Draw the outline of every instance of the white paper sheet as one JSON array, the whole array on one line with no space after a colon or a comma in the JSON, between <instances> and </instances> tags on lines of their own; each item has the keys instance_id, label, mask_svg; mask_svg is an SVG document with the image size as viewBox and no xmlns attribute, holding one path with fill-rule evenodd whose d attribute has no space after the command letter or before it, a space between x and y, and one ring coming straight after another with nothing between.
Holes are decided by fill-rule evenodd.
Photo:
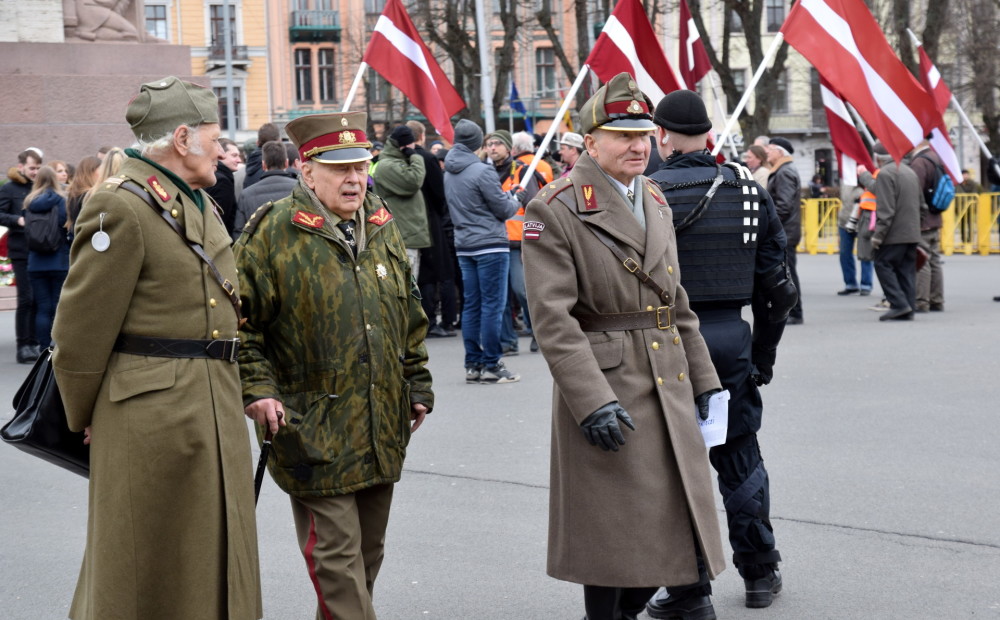
<instances>
[{"instance_id":1,"label":"white paper sheet","mask_svg":"<svg viewBox=\"0 0 1000 620\"><path fill-rule=\"evenodd\" d=\"M713 395L709 401L709 418L702 421L695 406L695 414L707 448L725 443L728 426L728 403L731 396L727 389Z\"/></svg>"}]
</instances>

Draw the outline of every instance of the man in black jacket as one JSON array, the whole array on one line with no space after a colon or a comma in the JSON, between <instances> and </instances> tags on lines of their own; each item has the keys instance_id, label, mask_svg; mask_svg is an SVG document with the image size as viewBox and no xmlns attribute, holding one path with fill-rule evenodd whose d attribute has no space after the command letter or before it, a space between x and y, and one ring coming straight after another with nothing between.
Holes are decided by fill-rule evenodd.
<instances>
[{"instance_id":1,"label":"man in black jacket","mask_svg":"<svg viewBox=\"0 0 1000 620\"><path fill-rule=\"evenodd\" d=\"M795 149L787 139L779 137L771 138L766 150L769 166L772 171L768 179L767 190L772 198L776 211L784 229L786 237L786 261L796 290L800 293L798 301L789 314L787 324L803 324L803 313L801 299L801 288L797 271L796 247L801 239L801 183L799 175L792 158Z\"/></svg>"},{"instance_id":2,"label":"man in black jacket","mask_svg":"<svg viewBox=\"0 0 1000 620\"><path fill-rule=\"evenodd\" d=\"M288 163L285 146L280 141L270 141L261 146L263 174L259 182L244 190L238 200L233 230L231 234L234 241L239 238L245 225L257 209L268 202L279 200L289 195L296 184L296 176L287 171Z\"/></svg>"},{"instance_id":3,"label":"man in black jacket","mask_svg":"<svg viewBox=\"0 0 1000 620\"><path fill-rule=\"evenodd\" d=\"M24 232L23 201L32 189L34 179L42 165L42 157L37 151L29 149L19 153L17 166L9 169L8 174L9 181L0 188L0 225L8 227L8 256L12 263L17 289L17 307L15 317L15 327L17 351L16 357L17 363L32 363L40 353L34 334L35 314L36 310L27 272L28 250Z\"/></svg>"},{"instance_id":4,"label":"man in black jacket","mask_svg":"<svg viewBox=\"0 0 1000 620\"><path fill-rule=\"evenodd\" d=\"M417 282L421 292L423 309L430 323L427 336L431 338L456 336L454 325L457 319L454 242L450 234L452 227L444 190L444 177L436 156L423 148L426 134L425 126L420 121L409 121L405 124L413 133L415 140L414 150L424 158L426 174L421 189L427 214L428 226L432 243L431 247L420 249L420 269ZM440 321L437 320L437 309L440 302Z\"/></svg>"},{"instance_id":5,"label":"man in black jacket","mask_svg":"<svg viewBox=\"0 0 1000 620\"><path fill-rule=\"evenodd\" d=\"M280 132L277 126L272 123L265 123L258 129L257 149L248 155L246 165L246 174L243 184L243 190L258 182L264 173L261 164L261 148L266 142L280 140Z\"/></svg>"},{"instance_id":6,"label":"man in black jacket","mask_svg":"<svg viewBox=\"0 0 1000 620\"><path fill-rule=\"evenodd\" d=\"M235 190L234 172L238 169L241 160L238 146L231 140L222 137L219 141L223 154L216 166L216 182L214 186L206 187L205 191L212 197L219 206L223 222L228 232L232 235L236 211L237 200Z\"/></svg>"}]
</instances>

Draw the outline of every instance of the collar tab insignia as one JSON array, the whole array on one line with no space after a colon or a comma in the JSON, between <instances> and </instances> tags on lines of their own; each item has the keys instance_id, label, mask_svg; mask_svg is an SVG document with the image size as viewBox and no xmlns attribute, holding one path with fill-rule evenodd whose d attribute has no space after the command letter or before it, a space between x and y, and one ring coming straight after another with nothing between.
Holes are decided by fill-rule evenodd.
<instances>
[{"instance_id":1,"label":"collar tab insignia","mask_svg":"<svg viewBox=\"0 0 1000 620\"><path fill-rule=\"evenodd\" d=\"M582 188L583 194L585 201L585 209L588 211L597 209L598 206L593 194L594 193L592 185L583 185Z\"/></svg>"},{"instance_id":2,"label":"collar tab insignia","mask_svg":"<svg viewBox=\"0 0 1000 620\"><path fill-rule=\"evenodd\" d=\"M392 215L385 207L380 207L377 211L368 218L367 221L378 226L382 226L394 218Z\"/></svg>"},{"instance_id":3,"label":"collar tab insignia","mask_svg":"<svg viewBox=\"0 0 1000 620\"><path fill-rule=\"evenodd\" d=\"M166 202L170 201L171 197L166 191L160 183L156 175L148 177L147 182L157 196L162 202Z\"/></svg>"},{"instance_id":4,"label":"collar tab insignia","mask_svg":"<svg viewBox=\"0 0 1000 620\"><path fill-rule=\"evenodd\" d=\"M300 224L309 228L320 229L324 226L324 220L323 216L314 214L299 210L295 214L292 219L293 222Z\"/></svg>"}]
</instances>

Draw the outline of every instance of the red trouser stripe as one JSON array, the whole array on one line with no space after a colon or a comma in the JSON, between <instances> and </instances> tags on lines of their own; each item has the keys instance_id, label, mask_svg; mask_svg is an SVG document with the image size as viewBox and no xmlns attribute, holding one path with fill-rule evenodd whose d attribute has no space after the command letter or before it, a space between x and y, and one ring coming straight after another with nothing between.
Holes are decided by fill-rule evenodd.
<instances>
[{"instance_id":1,"label":"red trouser stripe","mask_svg":"<svg viewBox=\"0 0 1000 620\"><path fill-rule=\"evenodd\" d=\"M313 552L317 541L317 536L315 524L315 518L310 510L310 525L309 536L303 552L306 561L309 574L317 595L319 608L322 612L325 620L334 620L333 615L326 605L315 566L315 561L313 556Z\"/></svg>"}]
</instances>

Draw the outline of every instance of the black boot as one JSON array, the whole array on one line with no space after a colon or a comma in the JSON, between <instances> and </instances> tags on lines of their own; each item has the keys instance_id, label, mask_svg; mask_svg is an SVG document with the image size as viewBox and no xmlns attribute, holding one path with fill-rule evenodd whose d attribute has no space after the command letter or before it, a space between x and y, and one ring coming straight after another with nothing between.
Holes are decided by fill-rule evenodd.
<instances>
[{"instance_id":1,"label":"black boot","mask_svg":"<svg viewBox=\"0 0 1000 620\"><path fill-rule=\"evenodd\" d=\"M744 579L746 592L746 607L751 608L766 608L772 604L774 596L781 592L782 586L782 579L779 571L776 569L763 577L756 579Z\"/></svg>"},{"instance_id":2,"label":"black boot","mask_svg":"<svg viewBox=\"0 0 1000 620\"><path fill-rule=\"evenodd\" d=\"M22 345L17 348L16 359L17 363L26 364L34 363L39 356L38 351L32 345Z\"/></svg>"},{"instance_id":3,"label":"black boot","mask_svg":"<svg viewBox=\"0 0 1000 620\"><path fill-rule=\"evenodd\" d=\"M646 612L652 618L660 620L716 620L717 617L709 595L698 592L693 593L676 598L670 595L666 588L661 588L646 606Z\"/></svg>"}]
</instances>

